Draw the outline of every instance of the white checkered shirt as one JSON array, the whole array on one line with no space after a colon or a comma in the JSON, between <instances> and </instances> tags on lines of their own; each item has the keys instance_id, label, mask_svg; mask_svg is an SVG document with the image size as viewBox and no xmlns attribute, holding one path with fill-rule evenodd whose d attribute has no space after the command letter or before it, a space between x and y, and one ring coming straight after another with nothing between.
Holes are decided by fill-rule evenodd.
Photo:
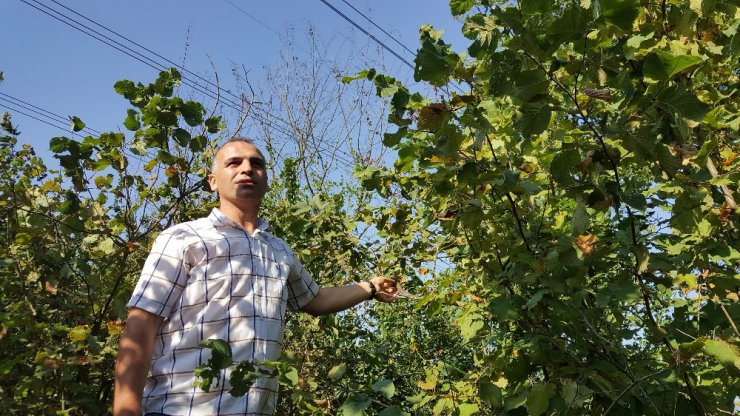
<instances>
[{"instance_id":1,"label":"white checkered shirt","mask_svg":"<svg viewBox=\"0 0 740 416\"><path fill-rule=\"evenodd\" d=\"M170 415L272 415L276 404L278 384L273 378L258 379L244 397L234 397L229 394L228 369L221 376L218 387L214 385L209 393L193 387L193 369L210 359L210 350L198 348L203 340L217 338L230 342L234 360L278 360L281 354L286 309L299 310L317 295L319 287L286 244L269 233L269 224L262 219L252 236L218 210L214 209L208 217L180 224L166 230L157 237L128 305L162 316L166 319L156 335L151 370L144 389L142 404L142 413L159 412Z\"/></svg>"}]
</instances>

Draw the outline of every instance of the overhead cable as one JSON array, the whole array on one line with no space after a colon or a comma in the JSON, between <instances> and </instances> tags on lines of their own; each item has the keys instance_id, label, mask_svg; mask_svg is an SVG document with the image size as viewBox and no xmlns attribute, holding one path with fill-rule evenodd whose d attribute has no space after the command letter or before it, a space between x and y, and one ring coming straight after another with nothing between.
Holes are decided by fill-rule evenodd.
<instances>
[{"instance_id":1,"label":"overhead cable","mask_svg":"<svg viewBox=\"0 0 740 416\"><path fill-rule=\"evenodd\" d=\"M337 14L350 23L356 28L362 32L370 38L405 64L412 69L415 69L414 65L404 58L394 50L380 40L353 20L339 10L331 4L326 0L319 0Z\"/></svg>"},{"instance_id":2,"label":"overhead cable","mask_svg":"<svg viewBox=\"0 0 740 416\"><path fill-rule=\"evenodd\" d=\"M49 7L37 0L29 0L44 8L40 8L26 0L20 1L76 30L81 32L158 71L164 70L167 66L156 60L143 54L80 22L62 12ZM205 85L201 85L186 75L181 76L183 84L211 99L222 101L224 105L240 113L245 110L240 104L220 95L221 91L241 101L241 98L227 90L223 90L215 83L192 72L144 46L69 8L54 0L50 0L54 3L82 18L144 50L187 73L216 88L218 92L214 92ZM267 116L252 113L250 116L263 123L270 128L288 137L293 137L291 132L267 119L266 116L274 117L270 112L250 103L249 108L262 113ZM341 161L346 166L353 166L351 159L345 159L335 155L337 160ZM275 119L281 122L290 128L291 126L285 121L276 116ZM349 158L352 157L344 151L339 152ZM48 10L55 14L49 13Z\"/></svg>"}]
</instances>

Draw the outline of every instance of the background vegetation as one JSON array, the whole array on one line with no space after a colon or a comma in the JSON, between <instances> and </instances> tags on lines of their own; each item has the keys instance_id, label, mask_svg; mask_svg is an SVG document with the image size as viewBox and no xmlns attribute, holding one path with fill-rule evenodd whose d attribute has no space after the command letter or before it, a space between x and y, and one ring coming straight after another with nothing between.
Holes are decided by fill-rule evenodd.
<instances>
[{"instance_id":1,"label":"background vegetation","mask_svg":"<svg viewBox=\"0 0 740 416\"><path fill-rule=\"evenodd\" d=\"M287 328L286 361L296 368L285 381L279 414L635 414L733 414L740 388L740 334L737 330L740 221L735 200L740 182L738 88L739 12L734 2L708 0L643 2L638 0L522 1L451 0L451 12L461 18L471 44L465 54L454 53L435 29L422 26L414 78L435 88L427 97L372 69L345 80L372 85L390 107L383 144L398 156L386 167L355 154L357 186L315 172L305 176L307 154L283 158L275 168L265 214L323 285L342 284L374 272L393 275L421 299L364 307L322 319L293 314ZM201 216L216 203L202 182L224 123L198 103L174 96L180 74L170 69L150 85L121 80L114 89L132 104L123 122L128 132L49 140L61 168L50 168L21 142L8 114L3 118L0 145L0 243L0 345L0 410L5 414L105 414L109 409L113 363L127 300L153 238L167 226ZM79 132L85 124L73 117L72 127Z\"/></svg>"}]
</instances>

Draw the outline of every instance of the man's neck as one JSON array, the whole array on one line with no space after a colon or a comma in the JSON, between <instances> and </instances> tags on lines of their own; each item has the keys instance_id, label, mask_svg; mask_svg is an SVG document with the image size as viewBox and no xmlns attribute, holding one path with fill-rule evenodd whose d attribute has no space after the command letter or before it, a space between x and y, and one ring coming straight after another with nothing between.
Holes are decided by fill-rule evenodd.
<instances>
[{"instance_id":1,"label":"man's neck","mask_svg":"<svg viewBox=\"0 0 740 416\"><path fill-rule=\"evenodd\" d=\"M259 205L253 206L239 207L231 204L225 203L222 201L218 209L228 218L236 223L251 234L253 234L260 220L258 215L259 211Z\"/></svg>"}]
</instances>

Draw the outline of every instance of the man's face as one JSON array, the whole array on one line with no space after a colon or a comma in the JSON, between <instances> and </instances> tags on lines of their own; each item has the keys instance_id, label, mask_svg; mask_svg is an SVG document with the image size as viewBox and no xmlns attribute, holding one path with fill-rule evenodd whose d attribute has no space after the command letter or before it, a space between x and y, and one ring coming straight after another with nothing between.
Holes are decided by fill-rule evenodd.
<instances>
[{"instance_id":1,"label":"man's face","mask_svg":"<svg viewBox=\"0 0 740 416\"><path fill-rule=\"evenodd\" d=\"M240 202L261 201L267 190L268 182L265 159L256 147L246 142L232 142L223 146L216 155L214 161L213 171L208 177L211 189L218 192L221 200L230 202L236 205L241 205Z\"/></svg>"}]
</instances>

